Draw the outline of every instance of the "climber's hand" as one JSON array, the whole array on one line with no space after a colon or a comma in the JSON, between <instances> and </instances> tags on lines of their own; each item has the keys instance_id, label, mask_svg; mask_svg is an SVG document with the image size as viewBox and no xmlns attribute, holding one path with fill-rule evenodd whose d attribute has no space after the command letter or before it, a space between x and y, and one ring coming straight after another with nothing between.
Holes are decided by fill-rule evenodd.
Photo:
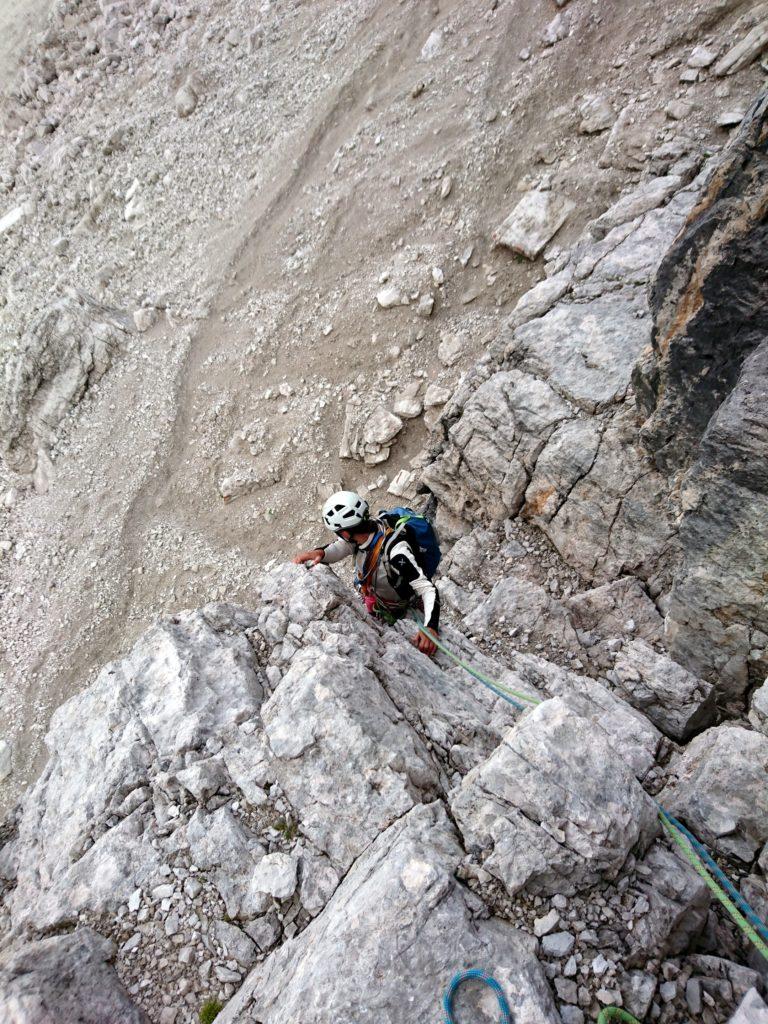
<instances>
[{"instance_id":1,"label":"climber's hand","mask_svg":"<svg viewBox=\"0 0 768 1024\"><path fill-rule=\"evenodd\" d=\"M293 560L293 564L302 564L309 563L309 568L321 562L324 554L323 549L318 548L298 554Z\"/></svg>"},{"instance_id":2,"label":"climber's hand","mask_svg":"<svg viewBox=\"0 0 768 1024\"><path fill-rule=\"evenodd\" d=\"M418 650L431 657L436 653L437 649L436 645L425 632L420 631L415 634L411 641ZM431 628L426 631L436 637L437 633Z\"/></svg>"}]
</instances>

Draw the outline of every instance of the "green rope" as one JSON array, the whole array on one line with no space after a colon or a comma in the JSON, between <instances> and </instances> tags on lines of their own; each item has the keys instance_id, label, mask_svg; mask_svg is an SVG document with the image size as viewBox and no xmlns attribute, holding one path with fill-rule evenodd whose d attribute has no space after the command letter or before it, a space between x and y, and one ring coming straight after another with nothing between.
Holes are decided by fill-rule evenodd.
<instances>
[{"instance_id":1,"label":"green rope","mask_svg":"<svg viewBox=\"0 0 768 1024\"><path fill-rule=\"evenodd\" d=\"M464 661L451 651L432 633L424 628L417 615L413 612L413 617L417 624L419 631L434 643L441 652L471 675L487 685L496 688L505 694L533 705L541 704L541 700L524 693L513 690L500 683L489 678L472 666Z\"/></svg>"},{"instance_id":2,"label":"green rope","mask_svg":"<svg viewBox=\"0 0 768 1024\"><path fill-rule=\"evenodd\" d=\"M762 939L743 916L721 888L709 874L689 843L663 816L658 816L664 828L692 866L704 881L743 933L752 943L766 960L768 960L768 947Z\"/></svg>"},{"instance_id":3,"label":"green rope","mask_svg":"<svg viewBox=\"0 0 768 1024\"><path fill-rule=\"evenodd\" d=\"M636 1018L623 1009L613 1006L603 1008L599 1015L597 1024L606 1024L609 1020L614 1019L631 1024L641 1024Z\"/></svg>"}]
</instances>

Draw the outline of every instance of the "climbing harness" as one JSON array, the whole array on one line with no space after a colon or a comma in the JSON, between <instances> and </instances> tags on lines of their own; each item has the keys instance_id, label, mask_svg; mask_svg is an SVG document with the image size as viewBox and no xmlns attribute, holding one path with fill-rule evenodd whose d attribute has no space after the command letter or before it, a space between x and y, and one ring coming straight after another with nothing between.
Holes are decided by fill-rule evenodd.
<instances>
[{"instance_id":1,"label":"climbing harness","mask_svg":"<svg viewBox=\"0 0 768 1024\"><path fill-rule=\"evenodd\" d=\"M488 973L479 969L471 969L455 974L443 998L444 1024L456 1024L453 1012L453 1002L457 989L466 981L476 979L485 983L495 993L499 1007L501 1024L512 1024L512 1017L509 1005L499 983Z\"/></svg>"}]
</instances>

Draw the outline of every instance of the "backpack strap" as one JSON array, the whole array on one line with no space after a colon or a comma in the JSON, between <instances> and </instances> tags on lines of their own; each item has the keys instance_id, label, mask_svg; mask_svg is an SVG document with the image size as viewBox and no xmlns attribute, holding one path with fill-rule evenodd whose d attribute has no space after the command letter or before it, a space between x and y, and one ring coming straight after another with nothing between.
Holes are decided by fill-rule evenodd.
<instances>
[{"instance_id":1,"label":"backpack strap","mask_svg":"<svg viewBox=\"0 0 768 1024\"><path fill-rule=\"evenodd\" d=\"M355 585L359 587L364 597L368 595L371 591L370 581L374 576L385 544L394 532L385 521L381 535L366 555L363 567L362 572L356 576Z\"/></svg>"}]
</instances>

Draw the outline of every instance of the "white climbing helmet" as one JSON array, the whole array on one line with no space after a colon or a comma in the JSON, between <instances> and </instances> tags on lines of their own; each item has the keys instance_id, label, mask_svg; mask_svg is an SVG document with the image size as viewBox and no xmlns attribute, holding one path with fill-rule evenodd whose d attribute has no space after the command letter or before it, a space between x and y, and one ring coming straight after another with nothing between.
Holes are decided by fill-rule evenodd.
<instances>
[{"instance_id":1,"label":"white climbing helmet","mask_svg":"<svg viewBox=\"0 0 768 1024\"><path fill-rule=\"evenodd\" d=\"M367 502L355 492L347 491L340 491L330 496L323 506L322 515L323 520L328 529L334 532L344 529L353 529L369 516L369 507Z\"/></svg>"}]
</instances>

